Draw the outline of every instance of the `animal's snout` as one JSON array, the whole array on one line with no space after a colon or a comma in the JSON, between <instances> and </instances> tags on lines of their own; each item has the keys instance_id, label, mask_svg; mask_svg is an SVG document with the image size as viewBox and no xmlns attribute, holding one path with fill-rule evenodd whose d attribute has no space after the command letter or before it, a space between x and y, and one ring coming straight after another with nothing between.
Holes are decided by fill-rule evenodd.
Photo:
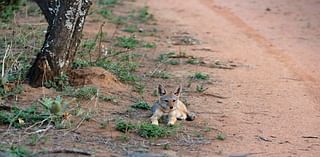
<instances>
[{"instance_id":1,"label":"animal's snout","mask_svg":"<svg viewBox=\"0 0 320 157\"><path fill-rule=\"evenodd\" d=\"M170 106L170 109L173 109L173 106Z\"/></svg>"}]
</instances>

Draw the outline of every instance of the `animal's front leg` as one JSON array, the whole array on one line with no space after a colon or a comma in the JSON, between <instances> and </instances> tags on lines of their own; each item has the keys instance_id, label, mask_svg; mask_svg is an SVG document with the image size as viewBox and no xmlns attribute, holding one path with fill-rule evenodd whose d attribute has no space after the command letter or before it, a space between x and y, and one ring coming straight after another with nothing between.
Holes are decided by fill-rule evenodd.
<instances>
[{"instance_id":1,"label":"animal's front leg","mask_svg":"<svg viewBox=\"0 0 320 157\"><path fill-rule=\"evenodd\" d=\"M168 116L169 119L168 124L169 125L174 125L177 120L177 118L176 111L172 111L174 112L170 112Z\"/></svg>"},{"instance_id":2,"label":"animal's front leg","mask_svg":"<svg viewBox=\"0 0 320 157\"><path fill-rule=\"evenodd\" d=\"M156 110L156 111L152 116L150 119L151 119L152 124L156 125L160 125L158 123L158 119L162 116L162 112L158 110Z\"/></svg>"}]
</instances>

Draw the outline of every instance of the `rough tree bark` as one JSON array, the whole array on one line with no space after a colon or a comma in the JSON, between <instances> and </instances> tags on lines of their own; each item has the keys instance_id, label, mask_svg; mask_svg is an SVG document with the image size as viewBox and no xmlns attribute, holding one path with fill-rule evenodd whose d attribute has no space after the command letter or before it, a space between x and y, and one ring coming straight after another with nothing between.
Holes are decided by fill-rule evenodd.
<instances>
[{"instance_id":1,"label":"rough tree bark","mask_svg":"<svg viewBox=\"0 0 320 157\"><path fill-rule=\"evenodd\" d=\"M27 77L31 86L36 87L43 86L43 83L48 80L53 80L55 77L68 72L70 69L79 45L82 36L82 32L86 17L89 9L92 3L91 0L34 0L38 5L41 9L48 23L47 32L45 36L45 40L43 46L37 56L32 66L29 70Z\"/></svg>"}]
</instances>

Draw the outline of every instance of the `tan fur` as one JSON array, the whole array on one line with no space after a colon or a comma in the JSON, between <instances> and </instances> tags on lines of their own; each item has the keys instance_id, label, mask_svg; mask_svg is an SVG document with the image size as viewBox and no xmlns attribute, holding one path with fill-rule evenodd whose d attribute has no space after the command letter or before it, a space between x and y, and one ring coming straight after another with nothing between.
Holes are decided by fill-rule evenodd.
<instances>
[{"instance_id":1,"label":"tan fur","mask_svg":"<svg viewBox=\"0 0 320 157\"><path fill-rule=\"evenodd\" d=\"M181 87L179 86L173 93L167 94L166 90L164 89L162 85L159 85L158 90L160 97L153 105L151 111L152 109L153 114L151 118L152 125L153 124L158 125L158 119L159 119L163 116L168 116L168 125L173 125L176 123L177 119L184 120L188 119L189 120L194 120L195 116L188 111L185 104L179 100L179 98L181 91Z\"/></svg>"}]
</instances>

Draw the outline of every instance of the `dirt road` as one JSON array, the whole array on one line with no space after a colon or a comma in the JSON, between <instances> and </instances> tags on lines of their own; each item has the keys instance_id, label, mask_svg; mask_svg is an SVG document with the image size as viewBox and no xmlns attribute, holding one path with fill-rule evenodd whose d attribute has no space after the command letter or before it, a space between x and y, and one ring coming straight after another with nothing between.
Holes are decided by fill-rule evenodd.
<instances>
[{"instance_id":1,"label":"dirt road","mask_svg":"<svg viewBox=\"0 0 320 157\"><path fill-rule=\"evenodd\" d=\"M191 54L203 58L208 61L220 60L225 61L232 61L241 65L234 70L219 70L199 67L185 70L190 71L205 71L219 80L208 88L207 92L218 93L230 98L221 100L211 97L191 97L190 99L194 105L190 107L200 113L200 119L208 121L210 126L220 130L227 135L226 140L203 147L197 156L230 156L234 155L251 156L305 156L320 156L320 102L319 79L320 73L318 69L320 56L317 50L320 43L319 16L319 1L315 0L306 1L290 0L268 0L263 2L251 0L234 1L230 0L220 0L216 1L210 0L187 1L179 0L150 0L145 2L157 18L160 26L164 29L171 31L171 33L180 31L190 33L201 41L201 45L178 47ZM208 48L214 52L202 51L195 49Z\"/></svg>"}]
</instances>

